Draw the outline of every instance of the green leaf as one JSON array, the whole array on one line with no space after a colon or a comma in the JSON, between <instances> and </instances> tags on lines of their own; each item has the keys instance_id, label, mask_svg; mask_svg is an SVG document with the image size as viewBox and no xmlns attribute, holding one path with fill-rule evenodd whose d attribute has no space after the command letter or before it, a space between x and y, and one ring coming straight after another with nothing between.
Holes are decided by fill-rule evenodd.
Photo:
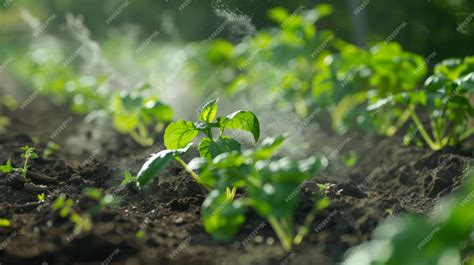
<instances>
[{"instance_id":1,"label":"green leaf","mask_svg":"<svg viewBox=\"0 0 474 265\"><path fill-rule=\"evenodd\" d=\"M127 171L124 173L124 177L120 185L122 186L126 186L127 184L132 183L137 181L137 177L134 176L130 173L132 172Z\"/></svg>"},{"instance_id":2,"label":"green leaf","mask_svg":"<svg viewBox=\"0 0 474 265\"><path fill-rule=\"evenodd\" d=\"M255 160L264 160L268 159L274 155L274 153L278 151L281 147L283 143L287 136L281 135L276 137L271 137L265 138L262 142L261 146L259 146L255 151L251 151L248 153L251 153Z\"/></svg>"},{"instance_id":3,"label":"green leaf","mask_svg":"<svg viewBox=\"0 0 474 265\"><path fill-rule=\"evenodd\" d=\"M153 118L157 121L166 122L171 121L173 117L173 112L172 108L154 99L149 99L145 101L144 106L142 110L143 117L148 119ZM153 121L149 121L150 123Z\"/></svg>"},{"instance_id":4,"label":"green leaf","mask_svg":"<svg viewBox=\"0 0 474 265\"><path fill-rule=\"evenodd\" d=\"M233 201L229 199L224 191L214 190L208 196L202 205L202 219L205 230L217 240L229 240L237 233L240 227L245 222L245 207L241 200L237 200Z\"/></svg>"},{"instance_id":5,"label":"green leaf","mask_svg":"<svg viewBox=\"0 0 474 265\"><path fill-rule=\"evenodd\" d=\"M220 154L235 151L241 151L241 146L239 142L228 137L221 137L216 141L210 140L212 139L205 137L207 138L203 138L198 147L201 157L210 158L214 158Z\"/></svg>"},{"instance_id":6,"label":"green leaf","mask_svg":"<svg viewBox=\"0 0 474 265\"><path fill-rule=\"evenodd\" d=\"M439 74L435 74L431 76L425 81L425 86L428 91L437 91L441 90L444 86L446 82L446 79L444 75Z\"/></svg>"},{"instance_id":7,"label":"green leaf","mask_svg":"<svg viewBox=\"0 0 474 265\"><path fill-rule=\"evenodd\" d=\"M137 183L138 187L142 188L152 180L173 158L187 152L192 145L192 142L185 147L180 149L174 150L164 150L158 153L152 155L145 163L140 170L137 176Z\"/></svg>"},{"instance_id":8,"label":"green leaf","mask_svg":"<svg viewBox=\"0 0 474 265\"><path fill-rule=\"evenodd\" d=\"M297 182L286 181L284 182L266 182L262 183L261 187L251 186L249 188L248 194L250 203L255 210L261 217L266 218L273 216L278 218L291 219L299 202L299 196L300 190Z\"/></svg>"},{"instance_id":9,"label":"green leaf","mask_svg":"<svg viewBox=\"0 0 474 265\"><path fill-rule=\"evenodd\" d=\"M461 78L460 81L460 87L465 91L470 93L474 93L474 73L469 73Z\"/></svg>"},{"instance_id":10,"label":"green leaf","mask_svg":"<svg viewBox=\"0 0 474 265\"><path fill-rule=\"evenodd\" d=\"M179 120L172 123L166 128L164 136L164 143L167 149L177 149L185 147L198 135L199 131L195 129L194 123L187 121L183 120Z\"/></svg>"},{"instance_id":11,"label":"green leaf","mask_svg":"<svg viewBox=\"0 0 474 265\"><path fill-rule=\"evenodd\" d=\"M118 131L122 133L128 133L132 131L137 127L139 122L139 118L137 114L133 113L115 113L113 116L113 122L114 128Z\"/></svg>"},{"instance_id":12,"label":"green leaf","mask_svg":"<svg viewBox=\"0 0 474 265\"><path fill-rule=\"evenodd\" d=\"M287 10L281 7L276 7L269 10L267 15L269 19L270 19L280 24L281 24L288 18L289 14Z\"/></svg>"},{"instance_id":13,"label":"green leaf","mask_svg":"<svg viewBox=\"0 0 474 265\"><path fill-rule=\"evenodd\" d=\"M99 189L95 188L88 188L90 187L83 189L83 194L87 197L91 199L98 200L100 200L102 197L102 193Z\"/></svg>"},{"instance_id":14,"label":"green leaf","mask_svg":"<svg viewBox=\"0 0 474 265\"><path fill-rule=\"evenodd\" d=\"M9 173L13 171L12 162L11 164L11 159L9 159L6 163L5 165L1 165L0 168L0 172L5 173Z\"/></svg>"},{"instance_id":15,"label":"green leaf","mask_svg":"<svg viewBox=\"0 0 474 265\"><path fill-rule=\"evenodd\" d=\"M217 107L218 99L216 99L209 102L203 107L199 116L199 120L209 123L213 122L217 114Z\"/></svg>"},{"instance_id":16,"label":"green leaf","mask_svg":"<svg viewBox=\"0 0 474 265\"><path fill-rule=\"evenodd\" d=\"M9 220L7 219L0 219L0 227L9 227L11 224Z\"/></svg>"},{"instance_id":17,"label":"green leaf","mask_svg":"<svg viewBox=\"0 0 474 265\"><path fill-rule=\"evenodd\" d=\"M254 138L255 142L257 142L260 136L260 129L259 122L256 116L252 112L248 111L244 111L240 110L233 113L229 115L224 118L219 118L219 124L222 130L227 129L225 128L236 130L242 130L247 131L252 133Z\"/></svg>"}]
</instances>

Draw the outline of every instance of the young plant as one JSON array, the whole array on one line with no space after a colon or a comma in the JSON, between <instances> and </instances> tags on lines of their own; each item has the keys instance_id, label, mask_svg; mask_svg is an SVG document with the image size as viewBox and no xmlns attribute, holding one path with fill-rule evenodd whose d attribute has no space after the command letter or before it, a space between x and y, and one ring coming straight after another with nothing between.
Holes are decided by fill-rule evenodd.
<instances>
[{"instance_id":1,"label":"young plant","mask_svg":"<svg viewBox=\"0 0 474 265\"><path fill-rule=\"evenodd\" d=\"M433 150L438 150L448 145L455 145L460 143L465 140L474 133L472 121L472 117L474 117L474 109L469 101L474 91L474 57L466 57L464 61L455 59L446 60L435 66L434 74L426 80L424 90L400 93L377 102L372 108L373 110L382 108L387 104L403 106L405 111L400 112L401 122L397 127L404 125L407 121L411 119L413 127L417 130L425 143ZM417 109L426 113L427 119L426 123L422 122ZM414 140L408 133L403 141L408 144Z\"/></svg>"},{"instance_id":2,"label":"young plant","mask_svg":"<svg viewBox=\"0 0 474 265\"><path fill-rule=\"evenodd\" d=\"M135 92L122 92L113 98L110 110L113 120L114 127L121 133L128 133L138 144L145 146L151 146L154 142L154 131L161 131L164 123L171 121L173 116L173 112L171 108L164 104L154 97L146 97L145 93L151 89L150 85L145 83L138 86L135 90ZM148 127L153 125L153 130Z\"/></svg>"},{"instance_id":3,"label":"young plant","mask_svg":"<svg viewBox=\"0 0 474 265\"><path fill-rule=\"evenodd\" d=\"M46 199L46 197L45 193L40 193L42 194L38 194L37 197L39 203L44 203Z\"/></svg>"},{"instance_id":4,"label":"young plant","mask_svg":"<svg viewBox=\"0 0 474 265\"><path fill-rule=\"evenodd\" d=\"M241 152L241 144L230 136L225 135L226 129L237 130L242 130L251 132L256 143L258 141L260 134L259 122L257 118L252 112L240 110L228 115L224 117L217 117L217 105L218 99L209 102L202 108L200 113L196 122L181 120L172 123L166 128L164 136L164 143L167 149L152 155L150 159L143 165L137 176L136 180L138 187L142 188L147 184L173 159L179 162L183 167L187 171L199 182L201 182L200 177L179 157L191 148L193 140L200 134L204 136L201 140L198 149L201 157L210 159L214 158L223 153L235 151ZM214 138L213 130L219 130L218 136Z\"/></svg>"},{"instance_id":5,"label":"young plant","mask_svg":"<svg viewBox=\"0 0 474 265\"><path fill-rule=\"evenodd\" d=\"M92 217L100 213L103 208L116 206L120 201L120 199L110 194L104 195L102 193L99 189L93 188L85 188L83 191L84 196L90 200L92 200L94 203L86 209L84 213L80 213L74 209L74 200L65 198L67 197L63 193L56 199L52 205L52 209L55 211L59 211L59 216L63 218L68 218L70 222L74 224L74 234L78 234L82 231L89 231L92 227Z\"/></svg>"},{"instance_id":6,"label":"young plant","mask_svg":"<svg viewBox=\"0 0 474 265\"><path fill-rule=\"evenodd\" d=\"M90 216L86 214L82 215L73 208L74 200L66 198L66 195L62 194L54 201L51 207L54 211L59 211L59 216L63 218L68 218L70 222L74 224L74 231L78 233L83 230L87 231L91 229L92 227L91 223Z\"/></svg>"},{"instance_id":7,"label":"young plant","mask_svg":"<svg viewBox=\"0 0 474 265\"><path fill-rule=\"evenodd\" d=\"M61 146L55 142L49 141L46 147L43 152L42 157L45 159L49 158L52 154L60 150Z\"/></svg>"},{"instance_id":8,"label":"young plant","mask_svg":"<svg viewBox=\"0 0 474 265\"><path fill-rule=\"evenodd\" d=\"M27 175L28 169L30 165L29 164L30 159L34 159L39 157L38 156L35 152L35 148L27 146L25 146L20 148L23 152L20 157L24 159L23 166L19 168L12 167L12 163L10 158L4 165L0 165L0 172L4 173L8 173L15 172L19 173L23 180L27 181Z\"/></svg>"},{"instance_id":9,"label":"young plant","mask_svg":"<svg viewBox=\"0 0 474 265\"><path fill-rule=\"evenodd\" d=\"M324 163L314 157L301 161L295 161L285 158L274 161L270 159L282 144L284 137L265 139L262 145L254 150L248 150L242 153L234 152L222 154L211 160L201 161L201 169L202 182L215 187L203 203L201 213L205 230L218 240L226 240L232 238L238 231L245 218L246 207L250 207L258 214L269 222L286 251L290 251L294 245L300 244L307 233L317 211L321 210L327 206L328 200L320 200L308 215L304 223L299 229L295 229L294 217L299 201L299 195L302 183L312 177L314 173L321 169ZM234 198L229 192L228 187L232 186L247 190L247 197Z\"/></svg>"},{"instance_id":10,"label":"young plant","mask_svg":"<svg viewBox=\"0 0 474 265\"><path fill-rule=\"evenodd\" d=\"M0 218L0 227L8 227L12 224L11 223L8 219Z\"/></svg>"},{"instance_id":11,"label":"young plant","mask_svg":"<svg viewBox=\"0 0 474 265\"><path fill-rule=\"evenodd\" d=\"M23 154L21 154L21 158L25 159L24 160L23 165L21 168L16 168L15 170L22 176L24 180L27 180L27 176L28 168L30 167L29 162L30 159L34 159L39 157L35 152L35 148L27 146L25 146L20 149L23 151Z\"/></svg>"}]
</instances>

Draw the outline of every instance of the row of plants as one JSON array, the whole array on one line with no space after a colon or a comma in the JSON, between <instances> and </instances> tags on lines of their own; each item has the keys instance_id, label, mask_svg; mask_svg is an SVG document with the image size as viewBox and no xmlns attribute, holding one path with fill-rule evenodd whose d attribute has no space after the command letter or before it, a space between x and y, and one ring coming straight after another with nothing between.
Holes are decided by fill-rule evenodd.
<instances>
[{"instance_id":1,"label":"row of plants","mask_svg":"<svg viewBox=\"0 0 474 265\"><path fill-rule=\"evenodd\" d=\"M317 211L322 210L328 205L327 199L316 200L313 210L308 215L304 223L297 230L294 218L299 202L299 194L302 183L311 178L326 165L324 160L314 157L301 161L296 161L285 157L278 159L274 156L285 140L284 136L264 139L261 144L252 149L242 150L241 145L237 140L226 134L226 130L242 130L251 133L256 143L260 136L260 126L257 117L250 111L238 111L223 117L217 117L217 99L207 103L202 109L196 122L181 120L171 123L165 130L164 143L167 149L152 155L135 177L130 173L126 174L122 185L134 184L141 189L151 182L172 160L178 161L207 192L207 196L202 205L201 214L205 230L217 240L229 240L238 232L245 219L246 208L251 208L271 225L284 248L289 251L295 245L300 244L308 232ZM193 141L199 134L203 135L197 148L199 155L189 163L183 162L182 155L189 152L193 145ZM195 170L199 169L199 175Z\"/></svg>"},{"instance_id":2,"label":"row of plants","mask_svg":"<svg viewBox=\"0 0 474 265\"><path fill-rule=\"evenodd\" d=\"M473 57L445 60L436 65L432 75L422 84L428 69L427 63L437 55L435 53L426 58L403 50L399 44L394 42L385 42L377 43L368 48L360 48L336 37L338 31L318 30L315 23L331 13L331 7L327 5L319 5L314 9L296 14L281 8L269 10L268 17L278 23L280 27L260 31L246 38L243 42L236 44L223 40L217 40L209 45L204 44L202 48L204 56L197 57L194 61L196 65L206 65L202 71L197 67L196 82L222 88L232 95L246 95L256 106L264 104L287 107L287 102L292 102L292 109L303 118L319 108L326 110L332 121L332 127L335 132L344 133L350 128L392 136L403 127L409 133L416 129L421 133L415 137L405 137L405 143L415 142L419 144L426 143L430 148L437 150L447 145L457 145L472 135L472 118L474 114L471 101L474 81ZM206 77L201 82L199 77ZM208 76L214 77L210 82Z\"/></svg>"},{"instance_id":3,"label":"row of plants","mask_svg":"<svg viewBox=\"0 0 474 265\"><path fill-rule=\"evenodd\" d=\"M56 103L69 105L74 113L86 115L85 121L92 121L99 117L109 117L113 122L113 126L118 132L129 135L139 144L145 146L151 146L155 139L166 123L172 120L173 114L171 107L161 101L153 92L149 83L143 82L130 89L118 89L116 80L118 73L107 73L101 70L91 73L84 73L81 69L81 60L65 56L63 49L53 48L41 48L33 47L13 62L13 66L16 74L30 86L34 88L32 97L40 93L47 96Z\"/></svg>"},{"instance_id":4,"label":"row of plants","mask_svg":"<svg viewBox=\"0 0 474 265\"><path fill-rule=\"evenodd\" d=\"M436 150L448 145L458 144L473 134L472 130L462 130L472 122L472 105L469 99L472 95L473 74L472 57L442 61L434 68L433 75L427 78L423 86L423 80L428 70L427 63L435 57L435 53L426 58L403 50L397 42L380 42L365 48L360 48L337 37L337 31L319 29L316 25L333 11L330 5L323 4L296 14L281 8L270 9L267 16L280 27L260 30L236 44L220 39L191 44L184 48L187 58L181 68L190 68L193 73L192 86L204 95L209 94L209 87L218 88L228 92L229 96L244 95L254 106L271 105L287 108L289 101L292 109L303 118L317 109L324 109L330 118L333 130L343 134L350 128L392 136L402 128L408 133L404 143L425 143L431 148ZM94 117L107 115L113 118L113 125L120 132L129 134L141 145L150 146L165 122L171 121L173 114L171 109L157 98L155 91L149 84L139 84L133 89L124 89L116 82L117 77L102 70L83 72L81 65L82 60L65 56L61 49L41 48L34 47L24 56L18 56L14 63L16 72L29 81L32 86L56 100L70 103L74 111ZM416 137L412 137L413 131L420 131ZM438 108L446 109L438 113Z\"/></svg>"}]
</instances>

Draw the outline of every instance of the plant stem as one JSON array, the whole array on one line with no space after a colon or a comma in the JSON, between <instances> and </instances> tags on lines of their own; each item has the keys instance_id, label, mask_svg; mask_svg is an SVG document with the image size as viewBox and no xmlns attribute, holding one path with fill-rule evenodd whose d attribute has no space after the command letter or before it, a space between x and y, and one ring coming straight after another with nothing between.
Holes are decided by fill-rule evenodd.
<instances>
[{"instance_id":1,"label":"plant stem","mask_svg":"<svg viewBox=\"0 0 474 265\"><path fill-rule=\"evenodd\" d=\"M22 176L24 180L28 180L27 179L26 177L28 168L29 156L25 155L25 161L24 159L23 169L21 173Z\"/></svg>"},{"instance_id":2,"label":"plant stem","mask_svg":"<svg viewBox=\"0 0 474 265\"><path fill-rule=\"evenodd\" d=\"M271 215L268 219L268 220L270 224L276 233L284 249L289 252L292 248L293 247L293 243L292 236L284 229L282 224L278 221L276 217L272 216Z\"/></svg>"},{"instance_id":3,"label":"plant stem","mask_svg":"<svg viewBox=\"0 0 474 265\"><path fill-rule=\"evenodd\" d=\"M396 124L388 128L385 133L388 136L393 136L406 122L410 117L410 112L413 111L413 106L409 106L409 107L405 109L405 110L396 122Z\"/></svg>"},{"instance_id":4,"label":"plant stem","mask_svg":"<svg viewBox=\"0 0 474 265\"><path fill-rule=\"evenodd\" d=\"M130 136L139 144L143 146L151 146L153 144L153 140L151 138L147 138L141 135L135 131L134 130L129 132Z\"/></svg>"},{"instance_id":5,"label":"plant stem","mask_svg":"<svg viewBox=\"0 0 474 265\"><path fill-rule=\"evenodd\" d=\"M183 167L186 171L190 173L193 178L199 183L201 183L201 180L198 174L197 174L191 169L189 167L180 157L174 157ZM209 192L211 190L208 187L204 186Z\"/></svg>"},{"instance_id":6,"label":"plant stem","mask_svg":"<svg viewBox=\"0 0 474 265\"><path fill-rule=\"evenodd\" d=\"M460 135L459 140L459 142L461 142L468 138L469 137L473 134L474 134L474 127L473 127L469 129L464 133L465 134Z\"/></svg>"},{"instance_id":7,"label":"plant stem","mask_svg":"<svg viewBox=\"0 0 474 265\"><path fill-rule=\"evenodd\" d=\"M316 205L315 205L307 216L306 217L303 226L299 229L297 234L295 238L294 239L294 243L295 245L299 245L307 234L309 233L309 229L315 217L317 212L317 208Z\"/></svg>"},{"instance_id":8,"label":"plant stem","mask_svg":"<svg viewBox=\"0 0 474 265\"><path fill-rule=\"evenodd\" d=\"M414 122L421 135L425 141L432 150L438 150L442 148L439 143L435 143L431 138L416 114L415 111L411 111L410 114L410 115Z\"/></svg>"},{"instance_id":9,"label":"plant stem","mask_svg":"<svg viewBox=\"0 0 474 265\"><path fill-rule=\"evenodd\" d=\"M236 187L232 187L232 189L229 187L228 186L226 190L228 199L232 200L236 197L235 196L237 189Z\"/></svg>"}]
</instances>

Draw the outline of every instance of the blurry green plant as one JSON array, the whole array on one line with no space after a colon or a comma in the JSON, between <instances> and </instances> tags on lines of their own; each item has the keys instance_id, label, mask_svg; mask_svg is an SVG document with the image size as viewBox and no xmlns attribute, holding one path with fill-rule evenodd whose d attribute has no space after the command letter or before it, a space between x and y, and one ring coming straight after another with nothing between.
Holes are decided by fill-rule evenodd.
<instances>
[{"instance_id":1,"label":"blurry green plant","mask_svg":"<svg viewBox=\"0 0 474 265\"><path fill-rule=\"evenodd\" d=\"M95 75L87 74L79 74L80 71L74 71L74 67L66 63L67 61L60 49L54 49L38 48L31 51L25 56L21 56L16 63L16 72L28 81L38 90L34 93L41 92L61 104L68 103L71 107L72 111L81 114L88 115L88 119L92 119L105 113L112 117L114 127L118 132L129 134L139 145L150 146L154 143L155 133L161 131L165 123L171 121L174 112L169 106L163 103L155 96L148 96L153 91L148 83L140 83L130 91L114 92L106 87L112 78L100 73Z\"/></svg>"},{"instance_id":2,"label":"blurry green plant","mask_svg":"<svg viewBox=\"0 0 474 265\"><path fill-rule=\"evenodd\" d=\"M210 64L203 68L195 67L197 72L201 71L206 85L210 85L208 69L213 69L217 78L212 79L213 85L226 88L227 92L232 95L238 93L251 95L249 99L258 98L254 105L271 104L281 108L291 107L296 113L303 117L310 115L315 109L322 108L328 111L332 121L332 126L335 131L343 133L350 127L370 131L376 130L381 134L392 135L397 131L397 125L409 119L399 110L391 110L381 115L371 115L367 111L367 106L392 94L414 90L426 73L426 64L421 56L404 51L398 43L378 43L367 49L357 47L340 39L331 30L317 30L315 23L332 13L331 5L321 4L312 9L291 13L282 8L271 9L268 13L268 18L278 23L279 27L260 31L250 36L237 45L221 40L216 40L209 45L207 54ZM195 66L202 65L204 61L198 57ZM262 102L261 98L267 99Z\"/></svg>"},{"instance_id":3,"label":"blurry green plant","mask_svg":"<svg viewBox=\"0 0 474 265\"><path fill-rule=\"evenodd\" d=\"M164 123L171 121L173 116L173 111L169 106L162 103L155 97L147 97L143 94L150 91L150 85L146 83L138 85L140 86L132 92L123 92L113 97L111 107L109 111L113 119L114 126L120 133L129 133L136 142L144 146L151 146L154 142L154 132L160 132L164 126ZM149 129L150 125L154 128Z\"/></svg>"},{"instance_id":4,"label":"blurry green plant","mask_svg":"<svg viewBox=\"0 0 474 265\"><path fill-rule=\"evenodd\" d=\"M65 194L61 194L53 203L51 207L53 211L58 211L59 216L62 218L67 218L74 226L74 231L78 233L82 231L89 231L92 227L90 216L86 214L82 214L78 212L73 208L74 204L74 200L67 198Z\"/></svg>"},{"instance_id":5,"label":"blurry green plant","mask_svg":"<svg viewBox=\"0 0 474 265\"><path fill-rule=\"evenodd\" d=\"M11 226L11 223L8 219L0 218L0 227L7 227Z\"/></svg>"},{"instance_id":6,"label":"blurry green plant","mask_svg":"<svg viewBox=\"0 0 474 265\"><path fill-rule=\"evenodd\" d=\"M373 233L370 241L347 252L344 264L350 265L354 264L363 265L419 265L448 264L457 265L473 263L472 255L474 251L473 243L471 235L473 231L474 217L474 171L472 168L466 176L466 184L463 189L443 200L430 220L420 215L404 214L378 226Z\"/></svg>"},{"instance_id":7,"label":"blurry green plant","mask_svg":"<svg viewBox=\"0 0 474 265\"><path fill-rule=\"evenodd\" d=\"M11 111L15 110L17 106L17 102L13 97L6 95L0 95L0 134L1 134L5 133L7 128L10 123L10 119L7 117L2 115L4 108L10 111Z\"/></svg>"},{"instance_id":8,"label":"blurry green plant","mask_svg":"<svg viewBox=\"0 0 474 265\"><path fill-rule=\"evenodd\" d=\"M62 218L68 218L71 223L74 224L74 233L77 234L83 231L89 231L92 227L92 217L98 214L106 207L112 207L117 206L121 199L117 197L110 194L103 195L102 191L98 189L94 188L85 188L83 191L83 195L87 198L92 201L92 204L82 213L74 209L74 200L67 198L65 194L61 194L53 203L51 207L53 211L58 211L59 216Z\"/></svg>"},{"instance_id":9,"label":"blurry green plant","mask_svg":"<svg viewBox=\"0 0 474 265\"><path fill-rule=\"evenodd\" d=\"M333 123L333 128L337 131L345 132L348 127L358 127L367 131L375 130L382 135L393 136L402 124L408 119L407 114L393 106L389 109L379 109L379 112L367 112L367 108L375 102L395 94L415 90L426 73L426 64L421 56L404 51L398 43L379 43L366 50L357 47L343 42L336 42L335 45L340 51L330 56L331 67L336 74L338 82L334 84L334 98L335 104L331 112Z\"/></svg>"},{"instance_id":10,"label":"blurry green plant","mask_svg":"<svg viewBox=\"0 0 474 265\"><path fill-rule=\"evenodd\" d=\"M403 119L397 127L401 127L410 119L412 122L410 131L418 130L424 142L433 150L438 150L448 145L456 145L464 141L474 133L473 118L474 114L474 110L470 101L474 91L474 57L467 57L463 59L451 59L443 61L435 66L433 75L427 79L423 90L403 92L379 100L369 107L370 110L387 109L393 111L397 109L404 109L402 115ZM418 139L414 138L409 132L404 139L405 145L414 142L421 143ZM426 116L427 122L423 123L420 118L419 113ZM391 105L386 108L387 103Z\"/></svg>"},{"instance_id":11,"label":"blurry green plant","mask_svg":"<svg viewBox=\"0 0 474 265\"><path fill-rule=\"evenodd\" d=\"M42 158L46 159L50 157L51 155L60 150L61 146L58 144L52 141L49 141L47 144L47 145L43 151Z\"/></svg>"}]
</instances>

